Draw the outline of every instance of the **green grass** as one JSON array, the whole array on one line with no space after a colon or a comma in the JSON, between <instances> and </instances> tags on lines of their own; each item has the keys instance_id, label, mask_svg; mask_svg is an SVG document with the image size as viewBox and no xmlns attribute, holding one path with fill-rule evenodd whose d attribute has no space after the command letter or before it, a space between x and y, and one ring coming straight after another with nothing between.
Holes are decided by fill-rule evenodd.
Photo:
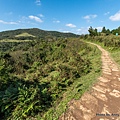
<instances>
[{"instance_id":1,"label":"green grass","mask_svg":"<svg viewBox=\"0 0 120 120\"><path fill-rule=\"evenodd\" d=\"M9 39L2 39L4 40L0 40L0 42L30 42L31 41L32 42L34 40L21 40Z\"/></svg>"},{"instance_id":2,"label":"green grass","mask_svg":"<svg viewBox=\"0 0 120 120\"><path fill-rule=\"evenodd\" d=\"M110 56L117 64L120 69L120 48L108 47L106 47L102 45L103 48L107 50L110 54Z\"/></svg>"},{"instance_id":3,"label":"green grass","mask_svg":"<svg viewBox=\"0 0 120 120\"><path fill-rule=\"evenodd\" d=\"M67 106L68 102L72 100L73 99L80 99L80 98L83 94L85 92L90 89L92 85L96 82L97 82L97 78L100 76L101 72L101 60L100 62L101 57L101 53L95 46L91 45L88 45L93 49L92 52L88 55L84 56L84 58L87 57L91 61L92 67L91 72L88 74L76 80L75 81L67 90L63 95L63 97L57 101L56 105L54 106L46 113L45 114L43 118L44 120L58 120L59 116L64 112L67 110ZM39 118L39 114L38 116L38 120L41 120L42 118ZM81 54L82 54L82 52L78 53Z\"/></svg>"},{"instance_id":4,"label":"green grass","mask_svg":"<svg viewBox=\"0 0 120 120\"><path fill-rule=\"evenodd\" d=\"M104 46L104 43L102 42L94 41L94 43L98 44L99 45L109 52L110 53L110 57L116 62L120 69L120 48L118 47L113 47L109 46L108 48L108 46ZM120 38L120 36L108 36L109 40L111 38L119 40ZM106 37L104 38L103 36L104 40ZM91 41L93 42L93 40ZM90 40L89 42L91 42Z\"/></svg>"},{"instance_id":5,"label":"green grass","mask_svg":"<svg viewBox=\"0 0 120 120\"><path fill-rule=\"evenodd\" d=\"M110 56L117 64L120 69L120 48L108 47L106 47L102 45L103 48L107 50L110 54Z\"/></svg>"},{"instance_id":6,"label":"green grass","mask_svg":"<svg viewBox=\"0 0 120 120\"><path fill-rule=\"evenodd\" d=\"M34 40L17 40L13 39L15 40L11 39L3 39L5 40L0 40L0 42L30 42L31 41L32 42Z\"/></svg>"},{"instance_id":7,"label":"green grass","mask_svg":"<svg viewBox=\"0 0 120 120\"><path fill-rule=\"evenodd\" d=\"M28 33L23 33L15 36L16 37L36 37Z\"/></svg>"},{"instance_id":8,"label":"green grass","mask_svg":"<svg viewBox=\"0 0 120 120\"><path fill-rule=\"evenodd\" d=\"M120 50L118 51L111 52L111 55L112 57L119 66L120 69Z\"/></svg>"}]
</instances>

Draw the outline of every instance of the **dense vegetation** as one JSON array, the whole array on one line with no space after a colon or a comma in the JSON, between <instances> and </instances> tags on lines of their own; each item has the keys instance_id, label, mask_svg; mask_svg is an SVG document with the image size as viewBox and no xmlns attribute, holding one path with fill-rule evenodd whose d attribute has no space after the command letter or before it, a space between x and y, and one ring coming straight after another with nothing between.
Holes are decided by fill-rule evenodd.
<instances>
[{"instance_id":1,"label":"dense vegetation","mask_svg":"<svg viewBox=\"0 0 120 120\"><path fill-rule=\"evenodd\" d=\"M85 41L87 40L93 42L94 42L101 45L103 47L111 53L111 55L114 59L119 65L120 67L120 27L119 27L116 29L111 30L111 32L108 28L107 30L104 26L101 32L95 32L95 28L94 30L91 26L89 30L89 35L84 35L83 37ZM95 33L97 34L94 34Z\"/></svg>"},{"instance_id":2,"label":"dense vegetation","mask_svg":"<svg viewBox=\"0 0 120 120\"><path fill-rule=\"evenodd\" d=\"M107 36L96 36L93 38L89 37L88 40L91 40L93 42L97 42L102 44L107 47L111 47L113 49L118 49L120 46L120 37L118 36L111 35Z\"/></svg>"},{"instance_id":3,"label":"dense vegetation","mask_svg":"<svg viewBox=\"0 0 120 120\"><path fill-rule=\"evenodd\" d=\"M63 97L63 94L67 92L70 87L80 78L88 74L93 70L91 61L88 56L90 56L91 52L95 52L96 50L93 51L93 48L89 46L85 43L81 41L77 38L66 38L58 37L57 36L55 40L53 35L50 41L46 36L45 40L32 37L36 40L32 41L24 42L0 42L0 99L0 115L1 119L16 120L27 119L31 119L37 116L41 119L43 118L48 120L49 117L46 117L46 112L52 108L58 105ZM28 32L27 36L35 35ZM83 85L81 84L75 89L77 89ZM19 37L23 33L19 33ZM11 32L8 36L13 34ZM80 93L80 90L76 91ZM57 115L54 119L58 117ZM13 31L14 37L15 35Z\"/></svg>"},{"instance_id":4,"label":"dense vegetation","mask_svg":"<svg viewBox=\"0 0 120 120\"><path fill-rule=\"evenodd\" d=\"M120 34L120 27L119 27L116 29L114 29L110 31L110 30L105 28L104 26L101 31L102 32L98 32L98 31L95 27L95 29L91 26L88 31L89 31L89 36L93 37L96 36L104 36L102 35L106 36L111 35L116 35L116 32L119 36Z\"/></svg>"},{"instance_id":5,"label":"dense vegetation","mask_svg":"<svg viewBox=\"0 0 120 120\"><path fill-rule=\"evenodd\" d=\"M102 31L98 33L97 29L90 27L89 31L90 35L84 35L78 36L70 33L66 34L61 33L57 32L53 32L45 31L37 29L26 29L10 31L1 32L0 35L0 82L0 119L5 120L25 120L23 119L32 120L57 120L60 115L65 111L67 104L71 99L80 98L83 93L93 84L100 73L100 68L101 64L100 59L100 51L94 46L88 44L83 41L87 40L101 45L113 53L112 55L114 56L116 61L119 63L120 43L120 37L114 35L117 31L119 34L119 28L111 31L103 27Z\"/></svg>"},{"instance_id":6,"label":"dense vegetation","mask_svg":"<svg viewBox=\"0 0 120 120\"><path fill-rule=\"evenodd\" d=\"M118 29L113 29L111 32L115 35L117 32L120 36L120 27L116 28Z\"/></svg>"},{"instance_id":7,"label":"dense vegetation","mask_svg":"<svg viewBox=\"0 0 120 120\"><path fill-rule=\"evenodd\" d=\"M88 31L89 31L89 35L85 35L84 38L85 39L91 40L92 42L96 42L101 43L105 46L108 47L119 48L120 46L120 35L119 37L120 33L120 27L119 27L116 29L110 31L108 28L107 30L104 26L101 32L98 32L97 29L93 29L91 26ZM117 32L118 35L116 35Z\"/></svg>"}]
</instances>

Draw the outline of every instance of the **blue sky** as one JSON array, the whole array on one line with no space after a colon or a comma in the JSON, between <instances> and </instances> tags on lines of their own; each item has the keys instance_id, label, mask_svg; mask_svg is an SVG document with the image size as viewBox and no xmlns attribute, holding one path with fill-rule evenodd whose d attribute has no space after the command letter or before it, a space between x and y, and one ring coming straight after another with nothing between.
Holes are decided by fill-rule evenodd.
<instances>
[{"instance_id":1,"label":"blue sky","mask_svg":"<svg viewBox=\"0 0 120 120\"><path fill-rule=\"evenodd\" d=\"M92 26L93 28L97 28L99 31L104 26L110 29L114 29L120 26L120 0L0 0L0 31L11 30L22 28L39 28L44 30L48 30L64 32L72 32L78 34L83 34L87 33L89 27Z\"/></svg>"}]
</instances>

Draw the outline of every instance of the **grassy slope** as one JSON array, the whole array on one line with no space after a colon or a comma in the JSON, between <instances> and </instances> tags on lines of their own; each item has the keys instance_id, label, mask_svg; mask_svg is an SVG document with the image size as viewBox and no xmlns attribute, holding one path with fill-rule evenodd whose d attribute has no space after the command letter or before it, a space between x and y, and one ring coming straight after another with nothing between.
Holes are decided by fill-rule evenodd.
<instances>
[{"instance_id":1,"label":"grassy slope","mask_svg":"<svg viewBox=\"0 0 120 120\"><path fill-rule=\"evenodd\" d=\"M114 59L119 66L120 69L120 50L112 52L111 53L112 58L114 58Z\"/></svg>"},{"instance_id":2,"label":"grassy slope","mask_svg":"<svg viewBox=\"0 0 120 120\"><path fill-rule=\"evenodd\" d=\"M100 51L93 45L88 44L88 45L92 50L88 53L84 52L89 48L84 48L80 51L78 51L78 48L74 47L72 48L77 49L76 52L79 52L80 56L85 59L89 59L91 63L91 72L86 75L82 76L74 81L74 83L70 85L70 86L65 89L67 89L61 97L56 102L55 100L55 104L46 112L42 118L40 118L40 115L34 116L39 120L57 120L62 113L67 109L67 105L70 100L75 99L79 99L85 91L89 90L91 87L96 81L101 72L101 63L100 59L101 59ZM56 71L54 71L49 74L48 77L53 76L59 76L59 73ZM26 72L27 73L26 79L30 74L30 78L34 77L34 75L32 73L28 74L28 72ZM71 42L67 45L73 45L75 42L75 40L71 40L73 41L71 44ZM48 79L42 79L38 78L41 82L47 80L48 82ZM67 48L68 52L67 55L69 55L69 51L70 53L72 49ZM62 60L58 59L58 62L59 64L63 64L59 62ZM33 53L38 53L39 49L37 52L33 51ZM36 68L34 72L37 73L38 71L37 72ZM57 50L61 47L59 47L55 50ZM81 44L81 48L82 46L84 44ZM39 48L40 46L38 45L37 47ZM76 56L72 56L73 58ZM14 113L17 112L16 110ZM80 41L77 42L80 43ZM70 46L69 46L70 48L72 47ZM51 55L50 59L52 57ZM61 45L61 40L60 43ZM69 63L64 63L67 64ZM59 50L58 52L60 52ZM30 119L31 120L31 116ZM27 119L29 120L29 118ZM34 117L33 119L35 119ZM56 48L56 45L55 46ZM20 52L19 53L20 55Z\"/></svg>"},{"instance_id":3,"label":"grassy slope","mask_svg":"<svg viewBox=\"0 0 120 120\"><path fill-rule=\"evenodd\" d=\"M92 48L92 52L89 54L84 55L84 58L89 58L90 62L91 60L92 67L92 71L88 74L84 76L83 76L75 81L73 85L69 88L67 90L63 95L63 98L59 101L58 102L59 104L58 105L51 108L44 116L43 120L57 120L62 113L67 109L67 105L70 100L75 99L79 99L85 91L89 90L94 83L96 82L98 77L100 76L101 72L101 60L100 62L101 57L101 53L95 46L91 45L88 45ZM82 55L83 50L82 52L81 50L80 54ZM40 119L38 114L38 120L41 119L41 117Z\"/></svg>"},{"instance_id":4,"label":"grassy slope","mask_svg":"<svg viewBox=\"0 0 120 120\"><path fill-rule=\"evenodd\" d=\"M5 43L10 42L30 42L31 41L32 42L34 40L21 40L9 39L2 39L4 40L0 40L1 44L3 42L7 42Z\"/></svg>"},{"instance_id":5,"label":"grassy slope","mask_svg":"<svg viewBox=\"0 0 120 120\"><path fill-rule=\"evenodd\" d=\"M29 37L27 36L36 37L28 33L23 33L15 36L16 37L22 37L20 36Z\"/></svg>"}]
</instances>

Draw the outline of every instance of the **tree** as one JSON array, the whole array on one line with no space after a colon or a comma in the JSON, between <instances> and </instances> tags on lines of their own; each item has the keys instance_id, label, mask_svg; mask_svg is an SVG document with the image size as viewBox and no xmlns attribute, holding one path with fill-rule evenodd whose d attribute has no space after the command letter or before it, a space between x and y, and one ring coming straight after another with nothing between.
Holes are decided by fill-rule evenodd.
<instances>
[{"instance_id":1,"label":"tree","mask_svg":"<svg viewBox=\"0 0 120 120\"><path fill-rule=\"evenodd\" d=\"M116 35L117 32L120 36L120 27L116 28L118 29L114 29L110 32L115 35Z\"/></svg>"},{"instance_id":2,"label":"tree","mask_svg":"<svg viewBox=\"0 0 120 120\"><path fill-rule=\"evenodd\" d=\"M108 28L106 31L106 35L109 35L111 32Z\"/></svg>"},{"instance_id":3,"label":"tree","mask_svg":"<svg viewBox=\"0 0 120 120\"><path fill-rule=\"evenodd\" d=\"M106 29L107 28L103 27L101 32L104 33L106 33Z\"/></svg>"},{"instance_id":4,"label":"tree","mask_svg":"<svg viewBox=\"0 0 120 120\"><path fill-rule=\"evenodd\" d=\"M95 36L98 36L98 33L96 27L94 31L95 32Z\"/></svg>"},{"instance_id":5,"label":"tree","mask_svg":"<svg viewBox=\"0 0 120 120\"><path fill-rule=\"evenodd\" d=\"M90 26L89 30L88 30L91 37L99 35L98 34L96 27L95 29L94 29Z\"/></svg>"}]
</instances>

